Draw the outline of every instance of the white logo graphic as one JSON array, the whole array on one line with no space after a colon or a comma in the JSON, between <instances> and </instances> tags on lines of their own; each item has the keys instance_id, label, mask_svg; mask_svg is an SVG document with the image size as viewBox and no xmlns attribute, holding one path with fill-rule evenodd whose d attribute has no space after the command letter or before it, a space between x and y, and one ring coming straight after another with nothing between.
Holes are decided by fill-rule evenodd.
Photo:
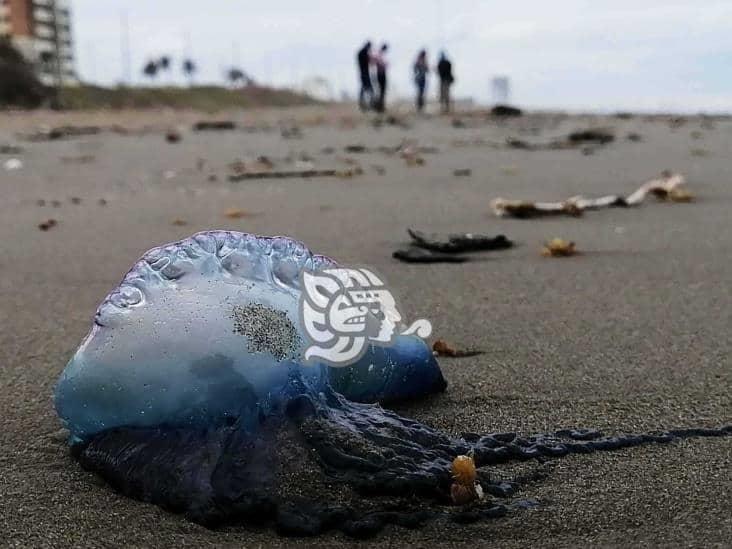
<instances>
[{"instance_id":1,"label":"white logo graphic","mask_svg":"<svg viewBox=\"0 0 732 549\"><path fill-rule=\"evenodd\" d=\"M305 351L304 357L306 364L319 362L338 367L347 366L362 357L370 343L385 346L391 343L397 335L416 335L422 338L428 338L432 329L430 322L424 319L417 320L409 327L404 326L393 295L377 275L365 268L333 268L320 271L302 271L301 276L301 289L300 312L303 325L310 344Z\"/></svg>"}]
</instances>

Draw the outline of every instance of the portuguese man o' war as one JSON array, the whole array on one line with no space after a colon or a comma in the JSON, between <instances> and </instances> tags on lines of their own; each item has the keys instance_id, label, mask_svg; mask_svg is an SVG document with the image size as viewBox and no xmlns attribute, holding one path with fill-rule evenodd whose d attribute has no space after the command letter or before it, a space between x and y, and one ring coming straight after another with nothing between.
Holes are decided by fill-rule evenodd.
<instances>
[{"instance_id":1,"label":"portuguese man o' war","mask_svg":"<svg viewBox=\"0 0 732 549\"><path fill-rule=\"evenodd\" d=\"M463 522L498 516L530 502L499 503L495 498L512 498L524 480L537 479L541 472L508 481L491 478L479 467L516 460L523 461L668 441L677 437L730 435L732 428L679 430L656 434L604 437L590 430L568 430L525 438L512 433L452 437L376 405L441 393L447 385L427 343L415 336L398 335L387 346L371 346L357 362L345 367L303 364L304 334L299 313L300 273L334 267L335 261L312 253L301 243L285 237L260 237L236 232L209 231L146 252L98 308L93 327L62 373L55 391L55 409L70 434L71 451L83 467L97 473L121 493L183 514L189 519L211 527L236 521L271 523L281 534L312 535L334 528L354 536L369 536L390 522L412 528L439 516ZM474 457L478 481L489 497L460 507L451 503L451 463L460 454Z\"/></svg>"}]
</instances>

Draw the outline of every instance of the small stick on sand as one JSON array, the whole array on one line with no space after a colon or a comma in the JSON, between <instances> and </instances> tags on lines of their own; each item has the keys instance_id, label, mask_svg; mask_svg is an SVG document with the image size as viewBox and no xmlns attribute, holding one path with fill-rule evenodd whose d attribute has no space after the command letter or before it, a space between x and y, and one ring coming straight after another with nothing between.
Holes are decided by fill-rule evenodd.
<instances>
[{"instance_id":1,"label":"small stick on sand","mask_svg":"<svg viewBox=\"0 0 732 549\"><path fill-rule=\"evenodd\" d=\"M270 171L249 172L233 174L228 175L229 181L234 182L256 179L273 179L296 178L331 177L351 177L360 173L359 169L348 169L344 170L332 169L313 169L311 170Z\"/></svg>"}]
</instances>

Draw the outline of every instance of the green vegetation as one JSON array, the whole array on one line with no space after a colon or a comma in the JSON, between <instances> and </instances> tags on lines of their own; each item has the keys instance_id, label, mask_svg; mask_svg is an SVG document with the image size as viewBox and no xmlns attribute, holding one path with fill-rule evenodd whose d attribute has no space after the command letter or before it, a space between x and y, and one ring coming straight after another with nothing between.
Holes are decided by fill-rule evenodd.
<instances>
[{"instance_id":1,"label":"green vegetation","mask_svg":"<svg viewBox=\"0 0 732 549\"><path fill-rule=\"evenodd\" d=\"M249 86L238 89L230 89L214 86L172 87L126 87L108 88L86 85L63 88L61 95L61 102L64 108L73 110L92 109L156 108L165 107L177 109L191 109L212 112L225 109L240 108L294 106L314 104L318 102L310 97L293 91L256 86Z\"/></svg>"}]
</instances>

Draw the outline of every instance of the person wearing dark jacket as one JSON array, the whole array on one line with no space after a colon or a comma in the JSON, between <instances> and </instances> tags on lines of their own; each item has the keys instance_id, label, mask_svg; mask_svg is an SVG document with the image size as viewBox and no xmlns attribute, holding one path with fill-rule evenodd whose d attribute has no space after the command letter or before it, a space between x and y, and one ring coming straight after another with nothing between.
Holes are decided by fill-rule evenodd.
<instances>
[{"instance_id":1,"label":"person wearing dark jacket","mask_svg":"<svg viewBox=\"0 0 732 549\"><path fill-rule=\"evenodd\" d=\"M371 42L367 41L357 54L357 62L360 78L359 108L363 111L368 110L372 105L374 101L374 96L370 73L371 51Z\"/></svg>"},{"instance_id":2,"label":"person wearing dark jacket","mask_svg":"<svg viewBox=\"0 0 732 549\"><path fill-rule=\"evenodd\" d=\"M375 102L375 109L379 112L385 112L385 101L387 85L387 64L386 54L389 46L385 43L383 43L378 53L374 55L372 61L376 70L376 77L379 89L378 97Z\"/></svg>"},{"instance_id":3,"label":"person wearing dark jacket","mask_svg":"<svg viewBox=\"0 0 732 549\"><path fill-rule=\"evenodd\" d=\"M423 49L419 53L413 67L413 72L415 84L417 88L417 95L416 106L418 112L422 112L425 103L424 99L427 81L427 77L429 70L427 59L427 52Z\"/></svg>"},{"instance_id":4,"label":"person wearing dark jacket","mask_svg":"<svg viewBox=\"0 0 732 549\"><path fill-rule=\"evenodd\" d=\"M440 96L439 96L442 114L450 112L450 88L454 81L452 69L452 64L449 60L444 52L442 52L438 63L437 70L440 81Z\"/></svg>"}]
</instances>

